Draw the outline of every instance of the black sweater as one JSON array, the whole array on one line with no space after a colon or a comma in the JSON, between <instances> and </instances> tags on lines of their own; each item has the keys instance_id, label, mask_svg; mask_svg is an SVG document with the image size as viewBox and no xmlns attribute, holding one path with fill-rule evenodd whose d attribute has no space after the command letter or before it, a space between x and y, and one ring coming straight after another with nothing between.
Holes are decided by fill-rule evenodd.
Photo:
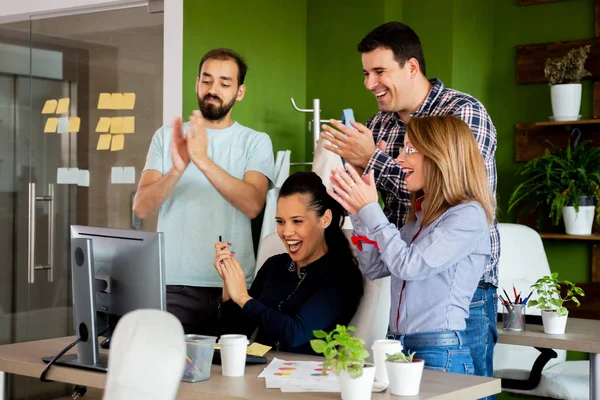
<instances>
[{"instance_id":1,"label":"black sweater","mask_svg":"<svg viewBox=\"0 0 600 400\"><path fill-rule=\"evenodd\" d=\"M262 265L248 293L253 299L247 302L242 309L232 301L224 302L219 326L221 333L242 333L250 336L258 326L256 342L270 346L279 351L313 354L309 341L314 338L313 330L331 331L338 324L347 325L354 315L363 293L362 275L358 267L351 264L340 265L340 261L329 253L300 270L300 277L289 255L285 253L271 257Z\"/></svg>"}]
</instances>

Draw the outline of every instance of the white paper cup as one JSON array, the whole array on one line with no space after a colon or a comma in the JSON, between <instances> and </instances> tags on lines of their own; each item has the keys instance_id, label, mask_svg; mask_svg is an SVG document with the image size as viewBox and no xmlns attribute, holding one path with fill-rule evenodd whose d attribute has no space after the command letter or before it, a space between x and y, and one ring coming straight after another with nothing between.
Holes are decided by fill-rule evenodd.
<instances>
[{"instance_id":1,"label":"white paper cup","mask_svg":"<svg viewBox=\"0 0 600 400\"><path fill-rule=\"evenodd\" d=\"M234 377L239 377L244 376L245 368L246 355L248 343L248 338L244 335L222 335L219 340L221 357L222 373L223 376Z\"/></svg>"},{"instance_id":2,"label":"white paper cup","mask_svg":"<svg viewBox=\"0 0 600 400\"><path fill-rule=\"evenodd\" d=\"M386 354L394 354L402 351L402 346L399 340L376 340L372 346L374 363L375 365L375 381L387 384L389 384L389 380L386 367Z\"/></svg>"}]
</instances>

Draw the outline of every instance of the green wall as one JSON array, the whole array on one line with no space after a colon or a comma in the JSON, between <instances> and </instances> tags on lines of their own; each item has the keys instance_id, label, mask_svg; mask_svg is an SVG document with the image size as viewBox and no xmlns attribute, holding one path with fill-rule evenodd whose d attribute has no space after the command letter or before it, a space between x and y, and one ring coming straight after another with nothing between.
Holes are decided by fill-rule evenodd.
<instances>
[{"instance_id":1,"label":"green wall","mask_svg":"<svg viewBox=\"0 0 600 400\"><path fill-rule=\"evenodd\" d=\"M293 109L290 100L292 96L300 107L306 103L306 73L307 63L306 40L307 4L306 0L283 2L276 0L247 1L241 0L228 0L225 7L223 3L192 0L185 0L183 24L183 114L185 119L197 106L195 87L199 61L206 52L215 47L229 47L240 53L246 60L249 67L246 79L247 92L245 98L234 107L233 118L242 124L269 134L275 150L292 149L292 161L305 161L305 116Z\"/></svg>"},{"instance_id":2,"label":"green wall","mask_svg":"<svg viewBox=\"0 0 600 400\"><path fill-rule=\"evenodd\" d=\"M438 77L449 87L472 94L483 102L492 117L498 133L497 165L498 175L499 218L500 222L513 222L515 217L507 212L507 201L514 187L519 164L514 161L514 128L516 123L547 120L551 113L549 87L545 84L516 84L516 45L593 38L594 0L574 0L529 6L518 6L515 0L422 0L418 2L403 0L312 0L279 2L274 0L258 0L254 2L229 1L226 10L210 3L186 0L184 4L184 91L184 116L197 106L194 90L198 62L204 52L216 46L229 46L244 54L250 66L247 97L235 108L234 118L251 127L269 133L277 150L292 149L292 160L303 161L311 159L310 136L307 127L310 116L293 111L288 98L294 96L300 107L311 108L313 98L321 98L322 118L340 118L342 108L353 108L357 120L364 122L378 110L374 98L363 86L360 57L355 46L369 30L384 22L399 20L413 27L420 36L424 47L428 77ZM584 244L546 241L545 246L551 268L565 278L580 282L589 281L590 249ZM584 82L581 114L586 118L592 115L592 85ZM581 354L570 353L569 358L582 358ZM503 393L502 399L514 398Z\"/></svg>"}]
</instances>

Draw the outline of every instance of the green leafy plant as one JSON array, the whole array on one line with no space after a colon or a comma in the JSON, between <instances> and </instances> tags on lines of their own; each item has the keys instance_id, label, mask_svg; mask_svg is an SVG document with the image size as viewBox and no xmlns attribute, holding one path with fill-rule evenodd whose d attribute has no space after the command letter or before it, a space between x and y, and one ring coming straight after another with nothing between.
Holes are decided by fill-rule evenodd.
<instances>
[{"instance_id":1,"label":"green leafy plant","mask_svg":"<svg viewBox=\"0 0 600 400\"><path fill-rule=\"evenodd\" d=\"M536 291L538 298L527 302L528 305L537 307L542 310L551 311L556 311L558 316L562 316L567 315L567 309L562 305L568 301L573 301L579 308L580 302L576 296L585 296L584 291L568 280L559 281L557 272L544 276L536 281L531 287ZM561 294L561 288L563 285L566 290L564 298Z\"/></svg>"},{"instance_id":2,"label":"green leafy plant","mask_svg":"<svg viewBox=\"0 0 600 400\"><path fill-rule=\"evenodd\" d=\"M316 338L310 341L311 347L316 353L323 354L326 360L323 365L323 374L326 374L327 368L330 368L334 374L339 375L343 370L347 371L352 378L357 378L363 375L364 360L369 356L369 352L364 348L364 342L361 338L352 336L349 332L356 332L356 328L349 326L337 325L335 329L328 333L321 330L312 331Z\"/></svg>"},{"instance_id":3,"label":"green leafy plant","mask_svg":"<svg viewBox=\"0 0 600 400\"><path fill-rule=\"evenodd\" d=\"M583 67L590 52L591 46L587 45L569 51L565 56L553 59L547 59L545 63L544 70L545 77L549 80L549 85L576 83L580 83L583 78L592 74Z\"/></svg>"},{"instance_id":4,"label":"green leafy plant","mask_svg":"<svg viewBox=\"0 0 600 400\"><path fill-rule=\"evenodd\" d=\"M521 212L535 211L538 216L538 227L540 227L544 214L549 215L554 225L558 225L562 214L563 207L573 205L577 213L579 210L580 196L591 196L595 197L596 219L600 223L600 147L590 145L588 141L576 142L573 148L569 142L566 148L560 148L548 142L553 151L546 149L544 155L531 160L524 165L519 174L525 180L516 187L509 200L509 211L519 204L523 205Z\"/></svg>"},{"instance_id":5,"label":"green leafy plant","mask_svg":"<svg viewBox=\"0 0 600 400\"><path fill-rule=\"evenodd\" d=\"M410 353L407 355L402 352L397 352L399 353L389 354L386 353L386 361L398 363L409 363L413 362L413 358L415 354L415 352Z\"/></svg>"}]
</instances>

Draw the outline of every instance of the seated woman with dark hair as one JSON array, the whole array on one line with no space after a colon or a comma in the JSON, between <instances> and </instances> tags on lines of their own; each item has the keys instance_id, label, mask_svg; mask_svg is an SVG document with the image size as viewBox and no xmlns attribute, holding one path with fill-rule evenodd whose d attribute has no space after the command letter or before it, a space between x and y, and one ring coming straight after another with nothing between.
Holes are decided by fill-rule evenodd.
<instances>
[{"instance_id":1,"label":"seated woman with dark hair","mask_svg":"<svg viewBox=\"0 0 600 400\"><path fill-rule=\"evenodd\" d=\"M222 307L220 333L243 333L249 336L258 328L256 341L272 347L278 351L313 354L310 344L314 330L331 330L338 324L347 325L354 315L363 293L362 276L348 240L341 228L345 211L327 192L320 177L312 172L297 172L289 177L281 187L277 207L277 231L288 252L270 257L260 269L251 287L247 289L244 273L234 255L228 248L228 243L219 242L215 244L216 254L214 265L223 281Z\"/></svg>"}]
</instances>

